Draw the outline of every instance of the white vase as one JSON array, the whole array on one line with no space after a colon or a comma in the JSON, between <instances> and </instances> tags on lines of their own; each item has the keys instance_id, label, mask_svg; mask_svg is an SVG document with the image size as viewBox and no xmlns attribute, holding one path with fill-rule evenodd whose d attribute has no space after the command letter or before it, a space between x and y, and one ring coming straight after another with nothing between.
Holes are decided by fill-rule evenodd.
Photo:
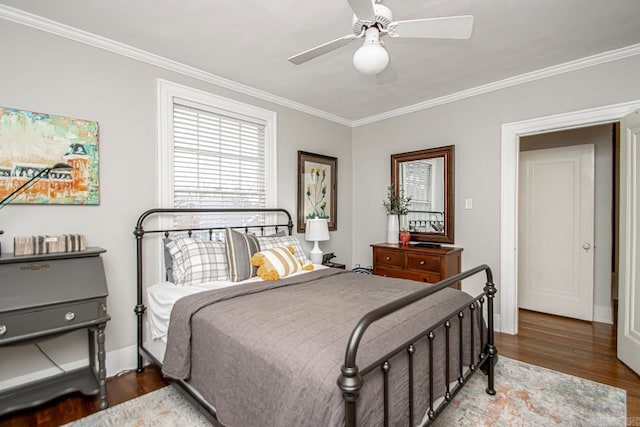
<instances>
[{"instance_id":1,"label":"white vase","mask_svg":"<svg viewBox=\"0 0 640 427\"><path fill-rule=\"evenodd\" d=\"M392 244L399 244L399 220L398 215L388 215L387 236L387 243Z\"/></svg>"}]
</instances>

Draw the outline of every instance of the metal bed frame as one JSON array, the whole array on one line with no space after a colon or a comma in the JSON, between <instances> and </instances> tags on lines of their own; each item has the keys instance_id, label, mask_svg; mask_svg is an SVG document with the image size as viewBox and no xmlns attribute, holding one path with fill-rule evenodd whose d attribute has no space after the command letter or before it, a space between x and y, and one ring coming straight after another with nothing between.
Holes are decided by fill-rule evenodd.
<instances>
[{"instance_id":1,"label":"metal bed frame","mask_svg":"<svg viewBox=\"0 0 640 427\"><path fill-rule=\"evenodd\" d=\"M444 409L478 369L482 370L488 377L486 392L490 395L495 395L494 380L494 367L497 362L498 354L494 341L493 323L495 287L491 270L487 265L480 265L380 307L364 315L354 329L347 344L344 363L336 384L341 391L345 405L345 427L357 427L356 406L365 375L377 369L383 376L384 426L389 426L389 373L391 369L390 358L402 352L408 352L408 393L410 426L416 425L413 415L414 387L414 361L416 357L426 357L416 353L415 343L422 339L427 341L429 401L427 425L431 423ZM356 363L356 357L361 339L368 327L375 322L417 301L467 278L483 272L486 276L486 283L482 293L473 299L472 303L466 303L454 310L437 324L409 340L372 364L368 368L360 370ZM291 214L284 209L149 209L139 217L134 232L137 248L137 303L134 310L137 318L137 338L138 354L137 373L144 370L143 358L159 366L163 364L144 346L143 319L146 309L143 300L143 237L147 234L161 234L167 237L172 233L186 233L190 236L195 232L207 232L210 240L215 232L223 230L228 226L221 227L145 229L143 225L145 220L154 215L199 214L237 214L246 213L269 214L284 214L288 222L254 226L248 225L229 226L247 232L258 230L262 236L266 230L285 228L292 234L293 224ZM434 391L433 364L433 343L439 328L444 330L446 356L444 390ZM225 427L217 420L215 408L184 380L171 380L176 383L198 404L203 408L215 425ZM463 320L466 310L470 316L470 335L471 363L463 366ZM458 335L459 364L450 367L450 329L456 318L459 323ZM480 330L480 351L478 355L474 354L474 333L478 323ZM452 388L449 381L450 374L457 369L458 377ZM487 314L486 324L475 317L484 315L485 302ZM436 406L435 399L437 395L445 397Z\"/></svg>"}]
</instances>

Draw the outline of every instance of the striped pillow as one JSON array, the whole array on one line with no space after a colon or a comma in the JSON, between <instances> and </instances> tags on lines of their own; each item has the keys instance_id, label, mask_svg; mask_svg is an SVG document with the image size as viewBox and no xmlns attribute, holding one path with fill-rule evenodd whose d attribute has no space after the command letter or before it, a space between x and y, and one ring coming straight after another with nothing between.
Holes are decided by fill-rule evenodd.
<instances>
[{"instance_id":1,"label":"striped pillow","mask_svg":"<svg viewBox=\"0 0 640 427\"><path fill-rule=\"evenodd\" d=\"M175 284L187 286L210 281L228 280L227 267L227 261L224 242L213 241L190 238L178 238L168 243L167 247L173 259L173 275Z\"/></svg>"},{"instance_id":2,"label":"striped pillow","mask_svg":"<svg viewBox=\"0 0 640 427\"><path fill-rule=\"evenodd\" d=\"M292 253L289 247L277 247L258 252L254 256L254 260L261 255L264 259L261 267L263 272L272 277L269 273L276 271L280 279L281 278L302 270L301 264ZM266 280L272 280L271 278L263 277L264 275L260 276Z\"/></svg>"},{"instance_id":3,"label":"striped pillow","mask_svg":"<svg viewBox=\"0 0 640 427\"><path fill-rule=\"evenodd\" d=\"M225 240L226 254L229 272L230 281L237 282L251 278L256 276L258 268L251 265L251 258L255 253L259 251L259 244L255 235L238 232L229 228L225 228Z\"/></svg>"}]
</instances>

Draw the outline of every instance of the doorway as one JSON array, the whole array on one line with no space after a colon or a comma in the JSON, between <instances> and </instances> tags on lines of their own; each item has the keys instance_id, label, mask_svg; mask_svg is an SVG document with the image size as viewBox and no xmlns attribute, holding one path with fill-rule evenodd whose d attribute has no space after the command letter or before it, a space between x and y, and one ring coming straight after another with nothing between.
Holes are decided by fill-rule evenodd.
<instances>
[{"instance_id":1,"label":"doorway","mask_svg":"<svg viewBox=\"0 0 640 427\"><path fill-rule=\"evenodd\" d=\"M611 124L598 125L520 137L518 209L518 307L531 310L590 321L613 323L611 286L612 276L612 228L614 212L612 196L615 152L615 126Z\"/></svg>"},{"instance_id":2,"label":"doorway","mask_svg":"<svg viewBox=\"0 0 640 427\"><path fill-rule=\"evenodd\" d=\"M517 334L518 328L517 299L517 197L519 141L521 137L538 133L563 130L614 122L619 120L640 107L640 100L550 116L506 124L502 124L501 151L501 247L500 284L499 294L500 302L500 315L495 317L496 325L500 325L500 331L510 334Z\"/></svg>"}]
</instances>

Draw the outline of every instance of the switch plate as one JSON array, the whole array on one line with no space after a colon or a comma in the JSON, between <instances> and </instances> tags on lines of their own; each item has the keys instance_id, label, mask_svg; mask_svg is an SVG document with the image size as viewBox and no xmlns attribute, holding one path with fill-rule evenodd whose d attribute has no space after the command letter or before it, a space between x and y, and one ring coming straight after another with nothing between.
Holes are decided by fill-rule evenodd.
<instances>
[{"instance_id":1,"label":"switch plate","mask_svg":"<svg viewBox=\"0 0 640 427\"><path fill-rule=\"evenodd\" d=\"M466 200L465 198L465 209L471 210L472 208L472 200L471 198L467 198Z\"/></svg>"}]
</instances>

